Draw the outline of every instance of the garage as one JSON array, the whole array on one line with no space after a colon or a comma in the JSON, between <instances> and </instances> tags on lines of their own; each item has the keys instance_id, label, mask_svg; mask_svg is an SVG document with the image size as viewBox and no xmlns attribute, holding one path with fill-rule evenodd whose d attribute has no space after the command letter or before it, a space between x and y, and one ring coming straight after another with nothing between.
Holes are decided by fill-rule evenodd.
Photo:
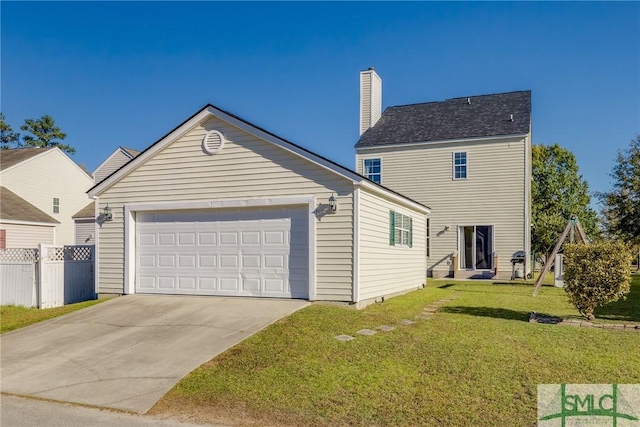
<instances>
[{"instance_id":1,"label":"garage","mask_svg":"<svg viewBox=\"0 0 640 427\"><path fill-rule=\"evenodd\" d=\"M234 209L215 209L139 212L136 216L136 269L135 292L189 295L208 295L309 298L308 209L304 206L293 207L289 206Z\"/></svg>"},{"instance_id":2,"label":"garage","mask_svg":"<svg viewBox=\"0 0 640 427\"><path fill-rule=\"evenodd\" d=\"M426 270L427 207L387 189L344 167L277 136L213 105L207 105L90 190L88 195L96 201L96 244L97 262L96 291L105 294L151 294L289 298L347 303L361 307L383 296L391 296L424 286ZM397 233L408 233L410 240L390 239ZM409 221L394 221L390 218L405 218Z\"/></svg>"}]
</instances>

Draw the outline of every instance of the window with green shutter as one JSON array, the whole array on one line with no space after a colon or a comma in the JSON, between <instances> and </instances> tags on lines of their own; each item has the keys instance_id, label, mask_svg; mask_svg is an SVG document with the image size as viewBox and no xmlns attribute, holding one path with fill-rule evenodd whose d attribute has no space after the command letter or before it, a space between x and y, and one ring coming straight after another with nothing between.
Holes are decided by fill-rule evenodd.
<instances>
[{"instance_id":1,"label":"window with green shutter","mask_svg":"<svg viewBox=\"0 0 640 427\"><path fill-rule=\"evenodd\" d=\"M394 211L390 211L389 241L391 246L399 246L412 247L413 239L412 217Z\"/></svg>"}]
</instances>

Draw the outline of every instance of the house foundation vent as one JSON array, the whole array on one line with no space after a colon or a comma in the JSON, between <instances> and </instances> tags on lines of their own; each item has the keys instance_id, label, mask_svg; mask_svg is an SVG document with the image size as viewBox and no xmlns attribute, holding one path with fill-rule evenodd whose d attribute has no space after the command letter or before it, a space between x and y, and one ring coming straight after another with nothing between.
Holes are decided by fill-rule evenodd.
<instances>
[{"instance_id":1,"label":"house foundation vent","mask_svg":"<svg viewBox=\"0 0 640 427\"><path fill-rule=\"evenodd\" d=\"M208 154L211 155L219 153L222 149L224 145L225 141L224 135L220 132L216 130L209 130L205 135L203 139L202 146L203 150Z\"/></svg>"}]
</instances>

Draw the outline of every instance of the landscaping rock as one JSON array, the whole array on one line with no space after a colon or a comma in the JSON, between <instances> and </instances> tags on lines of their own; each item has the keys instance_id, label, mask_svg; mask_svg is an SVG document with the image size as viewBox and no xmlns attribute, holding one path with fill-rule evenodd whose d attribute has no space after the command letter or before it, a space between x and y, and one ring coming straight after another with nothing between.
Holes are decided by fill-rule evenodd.
<instances>
[{"instance_id":1,"label":"landscaping rock","mask_svg":"<svg viewBox=\"0 0 640 427\"><path fill-rule=\"evenodd\" d=\"M387 332L391 331L395 329L395 327L386 325L382 325L376 328L379 329L379 330Z\"/></svg>"},{"instance_id":2,"label":"landscaping rock","mask_svg":"<svg viewBox=\"0 0 640 427\"><path fill-rule=\"evenodd\" d=\"M362 329L358 331L357 330L357 334L369 336L373 335L377 333L377 331L369 329Z\"/></svg>"},{"instance_id":3,"label":"landscaping rock","mask_svg":"<svg viewBox=\"0 0 640 427\"><path fill-rule=\"evenodd\" d=\"M355 339L355 337L342 334L344 335L341 335L335 336L335 339L342 341L349 341Z\"/></svg>"}]
</instances>

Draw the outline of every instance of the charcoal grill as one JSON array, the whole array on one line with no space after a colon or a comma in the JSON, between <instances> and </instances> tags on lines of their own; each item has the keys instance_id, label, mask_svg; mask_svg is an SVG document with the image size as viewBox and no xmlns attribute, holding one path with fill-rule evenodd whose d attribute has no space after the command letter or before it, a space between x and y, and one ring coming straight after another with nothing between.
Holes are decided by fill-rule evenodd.
<instances>
[{"instance_id":1,"label":"charcoal grill","mask_svg":"<svg viewBox=\"0 0 640 427\"><path fill-rule=\"evenodd\" d=\"M520 264L524 266L526 259L526 252L524 251L516 251L512 256L511 258L512 270L511 280L514 280L516 277L516 266ZM526 276L526 272L524 272L524 268L523 268L523 272L522 276L523 280Z\"/></svg>"}]
</instances>

